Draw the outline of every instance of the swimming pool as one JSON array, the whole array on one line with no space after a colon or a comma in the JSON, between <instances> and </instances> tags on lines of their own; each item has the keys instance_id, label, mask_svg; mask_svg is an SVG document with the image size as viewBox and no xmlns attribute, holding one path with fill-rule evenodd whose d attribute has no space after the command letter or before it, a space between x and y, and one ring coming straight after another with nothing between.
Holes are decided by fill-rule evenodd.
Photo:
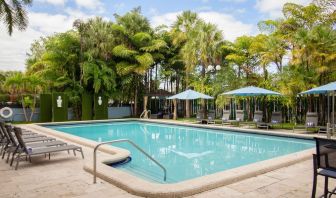
<instances>
[{"instance_id":1,"label":"swimming pool","mask_svg":"<svg viewBox=\"0 0 336 198\"><path fill-rule=\"evenodd\" d=\"M164 165L167 170L167 183L175 183L246 165L265 160L313 148L315 145L312 140L247 133L184 126L134 121L126 121L122 122L98 123L64 125L46 126L46 127L84 138L100 142L118 139L129 139L133 141L146 151L154 158ZM116 167L117 168L142 178L153 181L162 182L163 173L161 169L142 154L127 143L120 143L112 145L124 148L130 151L132 159L130 162Z\"/></svg>"}]
</instances>

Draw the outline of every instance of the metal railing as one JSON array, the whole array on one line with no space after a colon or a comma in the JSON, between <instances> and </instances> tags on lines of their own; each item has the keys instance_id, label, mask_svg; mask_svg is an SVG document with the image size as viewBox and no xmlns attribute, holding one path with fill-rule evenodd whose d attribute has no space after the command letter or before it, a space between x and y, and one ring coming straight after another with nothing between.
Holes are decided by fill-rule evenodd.
<instances>
[{"instance_id":1,"label":"metal railing","mask_svg":"<svg viewBox=\"0 0 336 198\"><path fill-rule=\"evenodd\" d=\"M93 159L93 177L94 175L93 181L94 185L96 183L97 171L96 162L97 158L97 154L96 154L99 147L103 145L115 143L122 142L127 142L129 143L146 156L152 161L156 164L163 170L164 174L164 181L166 181L166 179L167 171L165 167L152 157L140 147L136 144L130 140L126 139L117 139L119 140L114 140L106 142L103 142L99 144L94 148Z\"/></svg>"}]
</instances>

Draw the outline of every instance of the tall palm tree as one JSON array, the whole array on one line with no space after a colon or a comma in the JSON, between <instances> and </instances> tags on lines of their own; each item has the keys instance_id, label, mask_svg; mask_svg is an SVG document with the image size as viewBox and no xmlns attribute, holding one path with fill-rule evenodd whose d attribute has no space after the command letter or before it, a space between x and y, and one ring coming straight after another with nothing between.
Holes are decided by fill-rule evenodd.
<instances>
[{"instance_id":1,"label":"tall palm tree","mask_svg":"<svg viewBox=\"0 0 336 198\"><path fill-rule=\"evenodd\" d=\"M84 53L83 62L81 62L82 78L81 78L86 86L87 91L92 91L95 93L100 93L109 96L112 94L115 89L115 73L114 68L115 64L112 58L112 50L115 45L112 29L112 22L106 21L99 17L91 19L88 22L77 25L79 32L81 36L81 46Z\"/></svg>"},{"instance_id":2,"label":"tall palm tree","mask_svg":"<svg viewBox=\"0 0 336 198\"><path fill-rule=\"evenodd\" d=\"M32 0L0 0L0 17L7 28L7 30L10 36L13 32L14 28L18 28L20 30L25 30L28 24L27 14L24 6L28 6L32 4Z\"/></svg>"},{"instance_id":3,"label":"tall palm tree","mask_svg":"<svg viewBox=\"0 0 336 198\"><path fill-rule=\"evenodd\" d=\"M196 13L189 11L184 11L181 15L177 16L177 20L176 21L173 25L172 34L173 40L173 44L176 46L181 46L181 52L182 59L185 64L185 69L186 77L185 82L186 84L186 88L188 88L190 82L189 81L189 77L190 73L194 68L195 67L197 62L196 55L193 51L187 51L186 49L190 47L188 47L184 46L188 44L187 43L187 42L192 40L192 32L200 21L199 17L198 17L197 13ZM186 99L186 117L189 118L190 116L190 101ZM182 50L183 48L186 50Z\"/></svg>"},{"instance_id":4,"label":"tall palm tree","mask_svg":"<svg viewBox=\"0 0 336 198\"><path fill-rule=\"evenodd\" d=\"M197 88L202 92L207 92L206 82L207 80L206 76L206 72L208 65L214 65L219 64L220 55L220 51L218 50L223 42L222 32L218 29L216 25L210 23L206 23L202 21L199 21L196 26L191 32L191 36L193 39L187 41L182 50L185 59L189 59L192 62L200 64L201 76L200 81L195 81L195 83L201 85ZM205 102L206 101L202 100L202 109L205 114Z\"/></svg>"},{"instance_id":5,"label":"tall palm tree","mask_svg":"<svg viewBox=\"0 0 336 198\"><path fill-rule=\"evenodd\" d=\"M134 91L134 114L137 115L138 111L137 104L138 106L138 97L143 81L144 77L148 71L155 63L155 57L159 51L166 47L167 43L163 40L153 36L153 32L147 19L142 15L140 9L136 8L122 16L116 15L116 23L112 27L116 42L117 45L112 49L112 53L115 57L117 61L116 68L117 73L120 77L123 85L127 85L130 90L129 93Z\"/></svg>"}]
</instances>

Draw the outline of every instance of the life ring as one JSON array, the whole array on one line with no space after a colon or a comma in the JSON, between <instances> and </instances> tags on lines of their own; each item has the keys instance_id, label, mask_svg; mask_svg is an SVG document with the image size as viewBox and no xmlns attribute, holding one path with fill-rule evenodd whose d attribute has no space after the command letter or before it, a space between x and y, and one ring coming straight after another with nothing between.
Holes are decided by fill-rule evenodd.
<instances>
[{"instance_id":1,"label":"life ring","mask_svg":"<svg viewBox=\"0 0 336 198\"><path fill-rule=\"evenodd\" d=\"M0 116L6 119L12 117L13 113L13 110L12 109L8 107L3 107L5 108L0 109ZM7 110L8 114L5 113Z\"/></svg>"}]
</instances>

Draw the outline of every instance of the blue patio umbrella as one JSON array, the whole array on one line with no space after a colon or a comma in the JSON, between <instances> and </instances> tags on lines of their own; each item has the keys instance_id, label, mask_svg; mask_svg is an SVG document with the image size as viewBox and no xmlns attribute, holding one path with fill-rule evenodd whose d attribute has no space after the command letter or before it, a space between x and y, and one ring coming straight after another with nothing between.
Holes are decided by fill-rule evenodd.
<instances>
[{"instance_id":1,"label":"blue patio umbrella","mask_svg":"<svg viewBox=\"0 0 336 198\"><path fill-rule=\"evenodd\" d=\"M198 92L190 89L189 89L185 91L180 93L167 98L168 99L174 99L174 107L175 105L174 112L174 119L178 118L177 117L176 101L177 99L182 100L186 100L203 99L213 99L213 97Z\"/></svg>"},{"instance_id":2,"label":"blue patio umbrella","mask_svg":"<svg viewBox=\"0 0 336 198\"><path fill-rule=\"evenodd\" d=\"M335 97L336 85L336 81L335 81L319 87L313 88L309 90L299 93L299 95L312 94L327 94L332 93L333 98L332 103L332 120L333 126L333 133L335 129L335 122L334 117L335 117L334 113L335 105ZM329 96L328 99L328 123L330 123L329 106Z\"/></svg>"},{"instance_id":3,"label":"blue patio umbrella","mask_svg":"<svg viewBox=\"0 0 336 198\"><path fill-rule=\"evenodd\" d=\"M309 90L299 93L300 95L307 94L321 94L336 91L336 81L319 87L313 88Z\"/></svg>"},{"instance_id":4,"label":"blue patio umbrella","mask_svg":"<svg viewBox=\"0 0 336 198\"><path fill-rule=\"evenodd\" d=\"M281 96L281 94L277 92L269 90L266 89L253 86L247 86L249 87L245 87L234 90L220 94L222 95L239 96L263 96L270 95Z\"/></svg>"},{"instance_id":5,"label":"blue patio umbrella","mask_svg":"<svg viewBox=\"0 0 336 198\"><path fill-rule=\"evenodd\" d=\"M213 97L211 96L206 95L190 89L189 89L185 91L180 93L167 98L168 99L175 99L186 100L203 99L213 99Z\"/></svg>"},{"instance_id":6,"label":"blue patio umbrella","mask_svg":"<svg viewBox=\"0 0 336 198\"><path fill-rule=\"evenodd\" d=\"M257 87L251 86L247 86L249 87L246 87L238 89L223 93L220 95L224 95L241 96L256 96L273 95L281 95L280 93L265 89Z\"/></svg>"}]
</instances>

